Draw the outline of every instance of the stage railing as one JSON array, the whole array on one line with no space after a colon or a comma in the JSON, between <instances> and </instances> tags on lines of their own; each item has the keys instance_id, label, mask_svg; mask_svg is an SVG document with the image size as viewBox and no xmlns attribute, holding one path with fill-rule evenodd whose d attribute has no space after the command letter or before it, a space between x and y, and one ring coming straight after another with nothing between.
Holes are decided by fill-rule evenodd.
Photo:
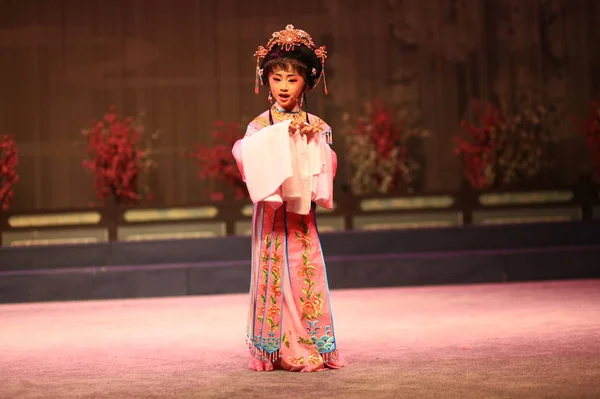
<instances>
[{"instance_id":1,"label":"stage railing","mask_svg":"<svg viewBox=\"0 0 600 399\"><path fill-rule=\"evenodd\" d=\"M334 210L317 209L320 232L356 230L404 229L493 224L555 222L600 219L600 190L598 186L581 185L576 187L536 190L485 191L479 192L469 190L358 197L343 193L336 195ZM1 246L53 245L121 241L188 239L250 234L252 204L247 201L225 201L207 202L169 207L136 206L132 207L107 206L102 208L69 209L25 212L5 212L0 215L0 230Z\"/></svg>"}]
</instances>

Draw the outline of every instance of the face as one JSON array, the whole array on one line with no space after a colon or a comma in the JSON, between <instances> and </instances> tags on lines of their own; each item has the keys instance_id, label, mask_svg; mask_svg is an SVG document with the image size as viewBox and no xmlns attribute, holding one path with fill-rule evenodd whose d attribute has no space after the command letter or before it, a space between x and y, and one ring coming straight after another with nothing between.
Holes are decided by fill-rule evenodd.
<instances>
[{"instance_id":1,"label":"face","mask_svg":"<svg viewBox=\"0 0 600 399\"><path fill-rule=\"evenodd\" d=\"M303 92L305 80L302 76L292 69L285 70L278 68L270 72L269 77L269 84L273 97L282 108L288 111L292 111L297 104Z\"/></svg>"}]
</instances>

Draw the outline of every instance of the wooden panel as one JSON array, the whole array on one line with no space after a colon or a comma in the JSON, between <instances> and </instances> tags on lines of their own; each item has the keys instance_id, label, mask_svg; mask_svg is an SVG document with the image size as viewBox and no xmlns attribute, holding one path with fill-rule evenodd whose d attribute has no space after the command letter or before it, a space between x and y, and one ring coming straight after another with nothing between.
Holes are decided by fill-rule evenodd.
<instances>
[{"instance_id":1,"label":"wooden panel","mask_svg":"<svg viewBox=\"0 0 600 399\"><path fill-rule=\"evenodd\" d=\"M571 2L564 0L522 2L498 0L426 1L306 1L294 9L293 19L286 7L273 7L269 1L214 0L206 1L115 0L65 1L24 0L3 2L0 23L0 87L4 88L0 101L0 133L15 133L23 159L13 209L84 207L93 197L92 181L81 169L81 153L71 147L91 118L100 118L112 103L125 115L146 114L147 129L163 131L156 153L160 162L151 179L157 204L167 206L207 199L207 187L216 187L214 182L200 180L193 162L180 156L198 143L211 144L212 124L217 120L246 122L267 107L265 90L258 97L253 94L254 62L252 55L258 45L264 44L272 32L291 23L310 32L318 44L328 45L327 78L331 93L327 98L320 87L309 96L309 110L324 118L334 128L334 149L339 153L338 187L349 179L341 136L341 116L345 111L356 115L364 102L379 97L392 105L409 104L423 116L423 123L433 134L425 143L426 165L424 190L458 189L461 179L459 166L452 152L452 137L460 131L459 120L474 115L468 104L473 97L493 100L510 107L525 92L556 104L563 122L557 129L561 140L557 172L551 175L559 186L574 183L591 162L584 144L571 125L570 116L584 117L590 99L600 96L600 53L594 50L600 36L598 2L587 0Z\"/></svg>"}]
</instances>

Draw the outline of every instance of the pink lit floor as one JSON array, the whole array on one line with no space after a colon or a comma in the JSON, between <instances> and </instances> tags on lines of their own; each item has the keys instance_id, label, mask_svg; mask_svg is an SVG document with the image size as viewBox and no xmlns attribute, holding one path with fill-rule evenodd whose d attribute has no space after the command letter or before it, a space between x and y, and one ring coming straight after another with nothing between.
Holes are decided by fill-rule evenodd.
<instances>
[{"instance_id":1,"label":"pink lit floor","mask_svg":"<svg viewBox=\"0 0 600 399\"><path fill-rule=\"evenodd\" d=\"M345 290L332 291L338 346L350 364L342 370L305 374L283 372L257 373L246 369L247 358L244 346L246 295L239 295L53 303L0 305L0 398L7 398L322 398L541 398L600 398L600 280L510 284Z\"/></svg>"}]
</instances>

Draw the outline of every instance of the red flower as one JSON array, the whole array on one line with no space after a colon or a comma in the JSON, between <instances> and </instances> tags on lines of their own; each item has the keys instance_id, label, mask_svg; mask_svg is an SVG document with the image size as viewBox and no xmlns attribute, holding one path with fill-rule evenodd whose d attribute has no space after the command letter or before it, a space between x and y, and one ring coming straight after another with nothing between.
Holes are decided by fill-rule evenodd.
<instances>
[{"instance_id":1,"label":"red flower","mask_svg":"<svg viewBox=\"0 0 600 399\"><path fill-rule=\"evenodd\" d=\"M9 208L10 201L14 194L13 189L13 185L18 182L19 178L16 169L18 162L18 152L15 146L14 138L9 135L0 135L0 205L4 211Z\"/></svg>"},{"instance_id":2,"label":"red flower","mask_svg":"<svg viewBox=\"0 0 600 399\"><path fill-rule=\"evenodd\" d=\"M373 159L372 178L375 186L379 187L380 183L388 178L387 174L391 173L392 181L388 188L389 191L398 186L410 184L411 177L403 174L402 169L407 164L408 154L407 139L416 132L406 127L403 121L396 118L394 110L383 105L380 99L375 99L372 103L368 104L366 116L357 119L354 126L350 129L352 136L361 137L360 143L364 143L364 138L368 139L369 145L360 147L375 149L375 155ZM391 172L383 174L381 170L389 170L386 166L391 161L396 166ZM356 169L360 167L355 164Z\"/></svg>"},{"instance_id":3,"label":"red flower","mask_svg":"<svg viewBox=\"0 0 600 399\"><path fill-rule=\"evenodd\" d=\"M306 318L310 320L314 319L321 315L322 301L317 302L316 297L311 301L306 301L301 304L301 308L302 318Z\"/></svg>"},{"instance_id":4,"label":"red flower","mask_svg":"<svg viewBox=\"0 0 600 399\"><path fill-rule=\"evenodd\" d=\"M225 195L221 192L214 192L212 193L211 194L211 199L214 201L218 201L223 200L224 196Z\"/></svg>"},{"instance_id":5,"label":"red flower","mask_svg":"<svg viewBox=\"0 0 600 399\"><path fill-rule=\"evenodd\" d=\"M242 178L232 153L232 149L235 142L243 136L238 123L232 123L228 124L222 121L217 121L214 124L215 130L211 133L215 144L212 146L197 145L195 151L189 152L189 157L195 160L199 170L199 175L201 179L211 178L220 181L233 188L236 199L244 198L248 196L245 183ZM224 199L224 193L220 192L216 193L209 193L214 201Z\"/></svg>"},{"instance_id":6,"label":"red flower","mask_svg":"<svg viewBox=\"0 0 600 399\"><path fill-rule=\"evenodd\" d=\"M491 104L487 104L485 112L482 111L478 101L474 101L473 107L477 114L481 126L476 126L465 121L461 121L461 126L470 139L460 136L454 137L455 148L454 153L458 155L462 165L464 175L473 188L480 189L488 188L493 182L485 176L486 170L492 166L494 161L493 157L487 155L494 151L495 142L491 137L492 132L505 122L503 117L498 109Z\"/></svg>"},{"instance_id":7,"label":"red flower","mask_svg":"<svg viewBox=\"0 0 600 399\"><path fill-rule=\"evenodd\" d=\"M258 291L261 295L262 294L266 293L267 288L266 284L261 284Z\"/></svg>"},{"instance_id":8,"label":"red flower","mask_svg":"<svg viewBox=\"0 0 600 399\"><path fill-rule=\"evenodd\" d=\"M85 152L89 159L83 161L82 166L94 172L94 184L97 196L101 201L113 195L118 203L130 204L138 202L142 197L137 181L146 161L148 156L147 152L139 148L143 127L134 125L133 118L120 119L116 112L116 106L109 106L109 112L104 115L103 121L99 122L92 120L91 129L84 132L88 145Z\"/></svg>"},{"instance_id":9,"label":"red flower","mask_svg":"<svg viewBox=\"0 0 600 399\"><path fill-rule=\"evenodd\" d=\"M281 295L281 287L280 285L272 284L270 287L271 293L275 298L279 298Z\"/></svg>"},{"instance_id":10,"label":"red flower","mask_svg":"<svg viewBox=\"0 0 600 399\"><path fill-rule=\"evenodd\" d=\"M272 318L274 318L280 315L281 310L279 306L275 305L270 305L267 312L267 317Z\"/></svg>"},{"instance_id":11,"label":"red flower","mask_svg":"<svg viewBox=\"0 0 600 399\"><path fill-rule=\"evenodd\" d=\"M578 130L585 140L589 151L591 155L594 169L593 173L595 181L600 182L600 99L591 103L588 115L586 119L582 121L576 122Z\"/></svg>"}]
</instances>

